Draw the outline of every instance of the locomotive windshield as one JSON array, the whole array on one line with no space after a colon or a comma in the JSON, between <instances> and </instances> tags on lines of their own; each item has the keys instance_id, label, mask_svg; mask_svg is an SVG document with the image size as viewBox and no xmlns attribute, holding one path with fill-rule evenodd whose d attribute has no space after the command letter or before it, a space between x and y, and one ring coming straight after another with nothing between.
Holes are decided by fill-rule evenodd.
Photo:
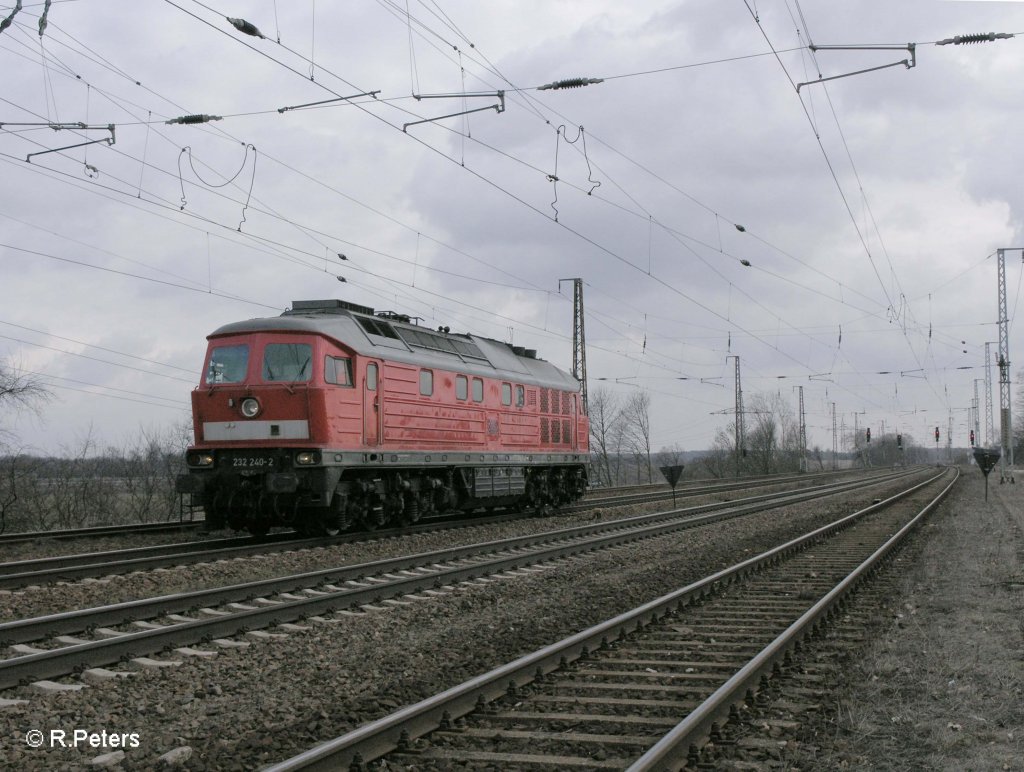
<instances>
[{"instance_id":1,"label":"locomotive windshield","mask_svg":"<svg viewBox=\"0 0 1024 772\"><path fill-rule=\"evenodd\" d=\"M205 382L209 384L242 382L246 376L248 364L248 346L244 344L217 347L212 350L206 373Z\"/></svg>"},{"instance_id":2,"label":"locomotive windshield","mask_svg":"<svg viewBox=\"0 0 1024 772\"><path fill-rule=\"evenodd\" d=\"M264 349L262 374L265 381L283 381L292 382L309 380L311 375L312 347L309 343L268 343Z\"/></svg>"}]
</instances>

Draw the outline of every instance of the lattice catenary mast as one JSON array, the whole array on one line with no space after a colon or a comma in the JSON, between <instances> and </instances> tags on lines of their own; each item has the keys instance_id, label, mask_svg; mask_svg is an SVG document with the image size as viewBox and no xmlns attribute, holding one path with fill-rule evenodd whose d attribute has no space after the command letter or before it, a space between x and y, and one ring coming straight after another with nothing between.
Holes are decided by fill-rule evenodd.
<instances>
[{"instance_id":1,"label":"lattice catenary mast","mask_svg":"<svg viewBox=\"0 0 1024 772\"><path fill-rule=\"evenodd\" d=\"M1013 452L1010 377L1010 361L1008 349L1008 323L1005 266L1005 253L1008 249L998 249L998 270L999 350L998 363L1000 375L1000 390L1001 482L1008 479L1013 482L1012 468L1014 463Z\"/></svg>"},{"instance_id":2,"label":"lattice catenary mast","mask_svg":"<svg viewBox=\"0 0 1024 772\"><path fill-rule=\"evenodd\" d=\"M992 342L985 342L985 399L986 421L986 439L985 446L990 447L994 445L995 439L992 396L992 380L990 346Z\"/></svg>"},{"instance_id":3,"label":"lattice catenary mast","mask_svg":"<svg viewBox=\"0 0 1024 772\"><path fill-rule=\"evenodd\" d=\"M585 331L584 305L583 298L583 280L579 278L559 279L559 287L564 280L573 282L574 291L573 342L573 365L572 374L581 384L581 394L584 413L589 415L587 385Z\"/></svg>"},{"instance_id":4,"label":"lattice catenary mast","mask_svg":"<svg viewBox=\"0 0 1024 772\"><path fill-rule=\"evenodd\" d=\"M799 423L800 461L800 472L807 472L807 457L806 450L807 446L806 423L803 386L798 386L799 402Z\"/></svg>"}]
</instances>

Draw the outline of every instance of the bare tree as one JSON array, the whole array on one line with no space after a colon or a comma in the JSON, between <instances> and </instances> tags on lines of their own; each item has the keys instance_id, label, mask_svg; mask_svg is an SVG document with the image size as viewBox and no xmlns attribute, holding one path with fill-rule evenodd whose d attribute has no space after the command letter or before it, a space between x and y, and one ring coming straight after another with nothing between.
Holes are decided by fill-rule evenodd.
<instances>
[{"instance_id":1,"label":"bare tree","mask_svg":"<svg viewBox=\"0 0 1024 772\"><path fill-rule=\"evenodd\" d=\"M13 412L28 411L37 412L41 406L52 399L52 393L38 376L27 372L7 361L0 361L0 412L1 416L9 409ZM1 425L0 432L4 432Z\"/></svg>"},{"instance_id":2,"label":"bare tree","mask_svg":"<svg viewBox=\"0 0 1024 772\"><path fill-rule=\"evenodd\" d=\"M674 443L670 446L664 447L655 453L655 462L658 466L660 472L660 467L671 466L684 466L684 455L685 451L679 443Z\"/></svg>"},{"instance_id":3,"label":"bare tree","mask_svg":"<svg viewBox=\"0 0 1024 772\"><path fill-rule=\"evenodd\" d=\"M641 471L646 468L647 481L652 482L651 439L650 410L650 393L639 389L631 395L622 411L622 415L626 425L624 429L625 441L637 464L637 482L640 483Z\"/></svg>"},{"instance_id":4,"label":"bare tree","mask_svg":"<svg viewBox=\"0 0 1024 772\"><path fill-rule=\"evenodd\" d=\"M765 474L795 470L799 467L799 431L792 406L779 392L773 393L757 393L750 401L750 417L747 439L751 461L758 473Z\"/></svg>"},{"instance_id":5,"label":"bare tree","mask_svg":"<svg viewBox=\"0 0 1024 772\"><path fill-rule=\"evenodd\" d=\"M619 422L620 412L619 401L616 395L605 387L599 387L589 393L589 413L592 462L597 478L610 487L614 482L611 460L616 443L617 435L616 428Z\"/></svg>"},{"instance_id":6,"label":"bare tree","mask_svg":"<svg viewBox=\"0 0 1024 772\"><path fill-rule=\"evenodd\" d=\"M812 459L817 465L818 471L824 471L825 467L824 456L824 452L820 445L814 445L810 454Z\"/></svg>"},{"instance_id":7,"label":"bare tree","mask_svg":"<svg viewBox=\"0 0 1024 772\"><path fill-rule=\"evenodd\" d=\"M3 533L12 522L15 528L21 527L17 515L23 507L23 499L31 493L33 478L36 472L37 460L18 451L14 452L0 447L6 454L0 457L0 533Z\"/></svg>"},{"instance_id":8,"label":"bare tree","mask_svg":"<svg viewBox=\"0 0 1024 772\"><path fill-rule=\"evenodd\" d=\"M731 440L726 438L724 432L720 428L710 449L696 461L702 474L715 478L723 478L731 474L733 467L733 453Z\"/></svg>"},{"instance_id":9,"label":"bare tree","mask_svg":"<svg viewBox=\"0 0 1024 772\"><path fill-rule=\"evenodd\" d=\"M136 522L145 522L171 518L177 514L178 497L175 491L175 477L183 471L184 448L188 443L183 437L179 426L162 429L142 427L130 445L126 443L122 449L111 448L107 453L109 470L119 481L123 493L117 499L119 515Z\"/></svg>"}]
</instances>

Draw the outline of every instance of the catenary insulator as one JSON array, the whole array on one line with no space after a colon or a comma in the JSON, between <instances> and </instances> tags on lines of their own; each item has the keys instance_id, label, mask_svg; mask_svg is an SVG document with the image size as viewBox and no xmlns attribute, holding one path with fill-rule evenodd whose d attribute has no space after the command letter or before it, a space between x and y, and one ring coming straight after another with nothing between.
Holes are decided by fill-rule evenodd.
<instances>
[{"instance_id":1,"label":"catenary insulator","mask_svg":"<svg viewBox=\"0 0 1024 772\"><path fill-rule=\"evenodd\" d=\"M227 21L231 23L236 29L243 33L248 35L265 39L265 37L254 24L243 19L237 18L226 17Z\"/></svg>"},{"instance_id":2,"label":"catenary insulator","mask_svg":"<svg viewBox=\"0 0 1024 772\"><path fill-rule=\"evenodd\" d=\"M192 114L171 119L165 122L167 124L199 124L218 120L222 120L222 116L203 114Z\"/></svg>"},{"instance_id":3,"label":"catenary insulator","mask_svg":"<svg viewBox=\"0 0 1024 772\"><path fill-rule=\"evenodd\" d=\"M988 42L992 42L998 39L1008 39L1015 36L1011 33L979 33L975 34L957 36L936 42L936 45L950 45L948 44L961 45Z\"/></svg>"},{"instance_id":4,"label":"catenary insulator","mask_svg":"<svg viewBox=\"0 0 1024 772\"><path fill-rule=\"evenodd\" d=\"M603 82L604 78L574 78L561 80L540 86L537 90L552 90L573 88L577 88L589 85Z\"/></svg>"}]
</instances>

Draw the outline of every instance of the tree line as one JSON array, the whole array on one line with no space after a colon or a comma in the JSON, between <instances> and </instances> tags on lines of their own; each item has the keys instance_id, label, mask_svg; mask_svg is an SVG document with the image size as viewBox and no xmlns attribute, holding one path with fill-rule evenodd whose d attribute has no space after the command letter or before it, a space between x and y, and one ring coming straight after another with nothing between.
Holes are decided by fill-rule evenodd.
<instances>
[{"instance_id":1,"label":"tree line","mask_svg":"<svg viewBox=\"0 0 1024 772\"><path fill-rule=\"evenodd\" d=\"M41 455L22 445L9 427L14 414L26 412L41 415L54 396L40 378L8 363L0 361L0 532L35 531L174 519L179 516L179 498L174 489L175 477L184 471L184 452L190 438L191 428L187 425L161 429L142 429L129 441L120 446L101 446L91 431L72 447L65 447L59 455Z\"/></svg>"},{"instance_id":2,"label":"tree line","mask_svg":"<svg viewBox=\"0 0 1024 772\"><path fill-rule=\"evenodd\" d=\"M19 412L41 413L54 396L42 380L7 362L0 360L0 531L41 530L104 524L173 519L180 515L180 501L174 490L174 478L184 471L184 451L192 438L189 424L161 430L140 430L136 437L119 447L103 446L90 434L56 456L41 456L18 444L7 420ZM600 386L590 393L589 411L591 439L590 476L593 484L608 486L663 482L659 467L684 465L683 478L716 478L825 470L838 466L886 466L947 461L948 457L918 442L909 434L886 433L869 443L849 430L842 433L839 454L818 446L801 448L797 415L781 392L753 394L744 411L744 431L738 442L732 424L718 428L710 448L687 452L677 443L652 450L651 396L641 388L623 395ZM1024 458L1024 420L1018 419L1014 430L1015 458ZM1024 391L1017 391L1016 414L1024 417ZM961 449L953 461L964 464L968 457ZM1023 371L1019 372L1018 383L1024 382Z\"/></svg>"},{"instance_id":3,"label":"tree line","mask_svg":"<svg viewBox=\"0 0 1024 772\"><path fill-rule=\"evenodd\" d=\"M652 452L649 393L639 389L623 395L599 386L588 395L591 438L590 478L593 485L606 486L665 482L658 467L685 464L681 478L722 478L829 470L835 468L888 467L907 464L925 464L949 460L944 443L937 458L935 450L918 441L908 432L888 432L875 436L869 444L864 430L841 428L837 453L817 445L802 447L798 417L792 404L780 392L756 393L747 400L743 413L743 430L738 442L734 421L717 429L709 449L685 452L677 442ZM1016 456L1024 459L1024 429L1024 425L1015 428ZM953 463L968 463L968 453L962 448L954 449ZM1024 416L1024 396L1022 392L1018 413Z\"/></svg>"}]
</instances>

